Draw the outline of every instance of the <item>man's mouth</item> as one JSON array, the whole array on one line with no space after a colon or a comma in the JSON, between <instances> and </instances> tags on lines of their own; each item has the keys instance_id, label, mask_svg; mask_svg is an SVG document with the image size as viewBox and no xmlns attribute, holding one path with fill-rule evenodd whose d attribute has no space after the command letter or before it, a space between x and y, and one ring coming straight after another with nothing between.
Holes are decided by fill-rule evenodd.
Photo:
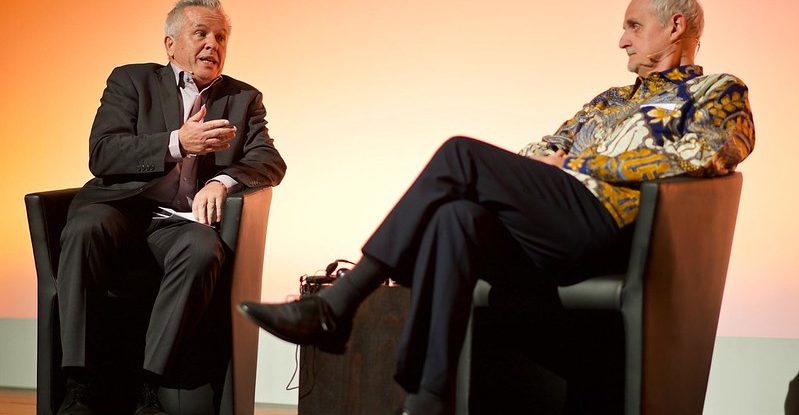
<instances>
[{"instance_id":1,"label":"man's mouth","mask_svg":"<svg viewBox=\"0 0 799 415\"><path fill-rule=\"evenodd\" d=\"M212 57L208 56L205 57L200 57L199 59L201 62L213 64L215 65L219 62Z\"/></svg>"}]
</instances>

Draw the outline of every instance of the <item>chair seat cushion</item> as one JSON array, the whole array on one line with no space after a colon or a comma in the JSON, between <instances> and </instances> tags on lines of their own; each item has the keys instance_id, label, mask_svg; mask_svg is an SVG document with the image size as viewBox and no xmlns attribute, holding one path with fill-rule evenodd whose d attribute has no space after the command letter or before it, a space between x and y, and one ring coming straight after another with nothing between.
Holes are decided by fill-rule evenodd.
<instances>
[{"instance_id":1,"label":"chair seat cushion","mask_svg":"<svg viewBox=\"0 0 799 415\"><path fill-rule=\"evenodd\" d=\"M616 275L610 275L594 277L572 285L558 287L558 293L563 307L567 309L621 310L621 298L625 277L622 273Z\"/></svg>"}]
</instances>

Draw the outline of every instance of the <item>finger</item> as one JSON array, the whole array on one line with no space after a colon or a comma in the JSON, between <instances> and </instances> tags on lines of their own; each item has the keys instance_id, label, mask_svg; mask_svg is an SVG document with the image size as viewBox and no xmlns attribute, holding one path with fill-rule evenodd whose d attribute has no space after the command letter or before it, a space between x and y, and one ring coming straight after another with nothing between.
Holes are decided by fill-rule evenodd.
<instances>
[{"instance_id":1,"label":"finger","mask_svg":"<svg viewBox=\"0 0 799 415\"><path fill-rule=\"evenodd\" d=\"M196 215L196 217L199 223L204 224L208 224L207 219L207 210L206 203L200 203L198 206L198 211Z\"/></svg>"},{"instance_id":2,"label":"finger","mask_svg":"<svg viewBox=\"0 0 799 415\"><path fill-rule=\"evenodd\" d=\"M206 114L206 109L205 105L202 105L198 112L191 116L187 121L200 122L202 122L202 120Z\"/></svg>"},{"instance_id":3,"label":"finger","mask_svg":"<svg viewBox=\"0 0 799 415\"><path fill-rule=\"evenodd\" d=\"M210 198L212 199L208 199L208 223L209 225L215 222L218 222L217 218L219 215L219 211L216 203L216 199Z\"/></svg>"},{"instance_id":4,"label":"finger","mask_svg":"<svg viewBox=\"0 0 799 415\"><path fill-rule=\"evenodd\" d=\"M213 198L212 197L209 201L206 220L207 218L207 224L209 224L213 223L216 215L216 211L215 202Z\"/></svg>"},{"instance_id":5,"label":"finger","mask_svg":"<svg viewBox=\"0 0 799 415\"><path fill-rule=\"evenodd\" d=\"M234 136L227 134L217 134L219 135L208 134L208 136L203 139L203 144L209 146L213 146L230 142Z\"/></svg>"},{"instance_id":6,"label":"finger","mask_svg":"<svg viewBox=\"0 0 799 415\"><path fill-rule=\"evenodd\" d=\"M192 204L192 212L194 216L195 219L199 221L199 205L198 198L195 197L195 198Z\"/></svg>"},{"instance_id":7,"label":"finger","mask_svg":"<svg viewBox=\"0 0 799 415\"><path fill-rule=\"evenodd\" d=\"M203 126L209 130L214 129L218 129L235 130L236 127L227 120L223 119L217 119L215 120L211 120L204 122Z\"/></svg>"},{"instance_id":8,"label":"finger","mask_svg":"<svg viewBox=\"0 0 799 415\"><path fill-rule=\"evenodd\" d=\"M216 218L215 222L221 222L222 220L222 214L223 200L224 199L220 198L216 200Z\"/></svg>"},{"instance_id":9,"label":"finger","mask_svg":"<svg viewBox=\"0 0 799 415\"><path fill-rule=\"evenodd\" d=\"M559 148L555 154L557 156L561 157L565 157L566 155L565 151L564 150Z\"/></svg>"},{"instance_id":10,"label":"finger","mask_svg":"<svg viewBox=\"0 0 799 415\"><path fill-rule=\"evenodd\" d=\"M232 138L227 136L214 136L216 137L211 137L204 140L203 145L211 147L214 147L227 144L232 140Z\"/></svg>"}]
</instances>

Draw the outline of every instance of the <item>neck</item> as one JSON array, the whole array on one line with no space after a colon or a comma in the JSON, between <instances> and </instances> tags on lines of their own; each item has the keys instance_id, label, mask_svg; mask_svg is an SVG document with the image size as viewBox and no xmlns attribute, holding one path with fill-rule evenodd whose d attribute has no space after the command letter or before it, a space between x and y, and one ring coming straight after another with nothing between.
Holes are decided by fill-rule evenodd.
<instances>
[{"instance_id":1,"label":"neck","mask_svg":"<svg viewBox=\"0 0 799 415\"><path fill-rule=\"evenodd\" d=\"M694 65L695 53L697 46L697 42L685 42L679 41L669 45L660 52L648 57L652 65L641 66L638 74L642 79L654 73L662 72L672 68L687 65Z\"/></svg>"},{"instance_id":2,"label":"neck","mask_svg":"<svg viewBox=\"0 0 799 415\"><path fill-rule=\"evenodd\" d=\"M192 71L188 70L184 67L176 62L174 59L170 58L170 63L176 67L180 70L191 75L194 82L197 86L199 90L201 90L208 86L213 80L206 82L196 77Z\"/></svg>"}]
</instances>

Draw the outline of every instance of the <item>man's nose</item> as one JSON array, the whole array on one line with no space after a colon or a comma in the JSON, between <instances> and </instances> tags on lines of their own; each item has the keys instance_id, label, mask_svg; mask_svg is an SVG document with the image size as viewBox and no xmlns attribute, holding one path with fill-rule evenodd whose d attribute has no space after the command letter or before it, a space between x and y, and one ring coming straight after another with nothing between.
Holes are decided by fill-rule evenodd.
<instances>
[{"instance_id":1,"label":"man's nose","mask_svg":"<svg viewBox=\"0 0 799 415\"><path fill-rule=\"evenodd\" d=\"M631 46L631 45L628 39L626 31L625 33L624 31L619 40L619 48L624 49L625 49Z\"/></svg>"}]
</instances>

